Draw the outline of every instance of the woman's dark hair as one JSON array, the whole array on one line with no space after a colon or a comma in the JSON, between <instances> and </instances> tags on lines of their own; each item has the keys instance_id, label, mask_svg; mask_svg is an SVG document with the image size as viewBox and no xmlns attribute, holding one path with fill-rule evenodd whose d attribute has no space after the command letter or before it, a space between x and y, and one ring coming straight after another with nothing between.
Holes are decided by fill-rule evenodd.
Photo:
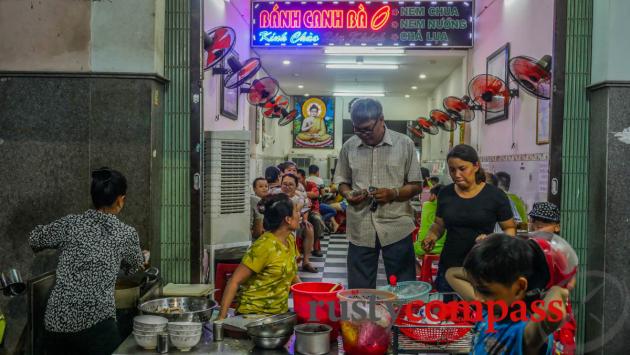
<instances>
[{"instance_id":1,"label":"woman's dark hair","mask_svg":"<svg viewBox=\"0 0 630 355\"><path fill-rule=\"evenodd\" d=\"M127 189L127 180L120 172L103 166L102 168L92 171L91 189L90 189L93 206L97 209L111 206L116 200L120 196L126 195Z\"/></svg>"},{"instance_id":2,"label":"woman's dark hair","mask_svg":"<svg viewBox=\"0 0 630 355\"><path fill-rule=\"evenodd\" d=\"M319 167L316 165L313 164L308 167L308 171L310 175L317 174L319 171Z\"/></svg>"},{"instance_id":3,"label":"woman's dark hair","mask_svg":"<svg viewBox=\"0 0 630 355\"><path fill-rule=\"evenodd\" d=\"M294 162L290 161L286 161L278 165L278 169L283 173L290 167L293 166L297 168L297 166Z\"/></svg>"},{"instance_id":4,"label":"woman's dark hair","mask_svg":"<svg viewBox=\"0 0 630 355\"><path fill-rule=\"evenodd\" d=\"M278 168L274 166L271 166L266 168L265 173L265 178L269 184L274 183L277 181L281 174L281 172Z\"/></svg>"},{"instance_id":5,"label":"woman's dark hair","mask_svg":"<svg viewBox=\"0 0 630 355\"><path fill-rule=\"evenodd\" d=\"M352 104L351 109L351 119L355 124L367 122L377 120L383 118L383 109L381 104L377 100L369 98L362 98L357 100Z\"/></svg>"},{"instance_id":6,"label":"woman's dark hair","mask_svg":"<svg viewBox=\"0 0 630 355\"><path fill-rule=\"evenodd\" d=\"M510 186L511 182L511 177L507 172L501 171L496 173L496 176L498 180L498 184L497 186L505 190L505 191L509 191Z\"/></svg>"},{"instance_id":7,"label":"woman's dark hair","mask_svg":"<svg viewBox=\"0 0 630 355\"><path fill-rule=\"evenodd\" d=\"M306 177L306 173L304 169L299 169L297 170L298 174L298 175Z\"/></svg>"},{"instance_id":8,"label":"woman's dark hair","mask_svg":"<svg viewBox=\"0 0 630 355\"><path fill-rule=\"evenodd\" d=\"M258 178L255 178L252 184L252 185L255 190L257 182L260 181L266 181L266 178L260 177L256 177Z\"/></svg>"},{"instance_id":9,"label":"woman's dark hair","mask_svg":"<svg viewBox=\"0 0 630 355\"><path fill-rule=\"evenodd\" d=\"M282 224L285 218L293 215L293 204L290 198L284 193L269 195L261 200L258 204L258 211L264 215L263 224L263 228L268 231L273 231L278 229Z\"/></svg>"},{"instance_id":10,"label":"woman's dark hair","mask_svg":"<svg viewBox=\"0 0 630 355\"><path fill-rule=\"evenodd\" d=\"M443 187L444 186L440 184L436 184L438 185L434 185L430 190L430 193L436 196L438 196Z\"/></svg>"},{"instance_id":11,"label":"woman's dark hair","mask_svg":"<svg viewBox=\"0 0 630 355\"><path fill-rule=\"evenodd\" d=\"M286 174L284 175L283 175L282 179L283 181L285 177L290 177L294 179L296 186L300 185L299 184L299 181L298 177L293 174Z\"/></svg>"},{"instance_id":12,"label":"woman's dark hair","mask_svg":"<svg viewBox=\"0 0 630 355\"><path fill-rule=\"evenodd\" d=\"M424 187L428 186L428 180L430 176L430 172L428 168L424 167L420 167L423 184L423 188Z\"/></svg>"},{"instance_id":13,"label":"woman's dark hair","mask_svg":"<svg viewBox=\"0 0 630 355\"><path fill-rule=\"evenodd\" d=\"M496 175L489 172L485 172L486 179L486 183L487 183L491 185L499 187L498 186L498 180Z\"/></svg>"},{"instance_id":14,"label":"woman's dark hair","mask_svg":"<svg viewBox=\"0 0 630 355\"><path fill-rule=\"evenodd\" d=\"M463 144L459 144L451 149L447 156L447 161L452 158L456 158L475 164L479 164L479 169L475 175L475 179L477 183L485 182L485 173L480 164L478 155L475 149L469 145Z\"/></svg>"},{"instance_id":15,"label":"woman's dark hair","mask_svg":"<svg viewBox=\"0 0 630 355\"><path fill-rule=\"evenodd\" d=\"M490 234L488 238L480 242L473 247L464 260L463 266L467 273L474 281L486 283L495 282L508 286L515 282L518 278L523 276L527 278L532 277L534 252L526 240L509 236L509 235L501 233Z\"/></svg>"}]
</instances>

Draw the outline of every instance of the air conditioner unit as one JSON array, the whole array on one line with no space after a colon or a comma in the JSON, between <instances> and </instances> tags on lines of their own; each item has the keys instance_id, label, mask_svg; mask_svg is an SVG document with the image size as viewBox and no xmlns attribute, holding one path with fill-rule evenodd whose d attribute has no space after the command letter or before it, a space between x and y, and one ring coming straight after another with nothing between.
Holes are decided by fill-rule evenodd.
<instances>
[{"instance_id":1,"label":"air conditioner unit","mask_svg":"<svg viewBox=\"0 0 630 355\"><path fill-rule=\"evenodd\" d=\"M249 226L250 216L250 185L249 181L250 147L250 131L219 131L204 133L203 200L203 227L204 245L210 256L210 279L213 279L215 255L218 249L245 249L250 243L251 238Z\"/></svg>"},{"instance_id":2,"label":"air conditioner unit","mask_svg":"<svg viewBox=\"0 0 630 355\"><path fill-rule=\"evenodd\" d=\"M294 162L297 165L298 169L303 169L308 172L308 167L311 165L312 161L315 158L311 155L288 155L287 159Z\"/></svg>"}]
</instances>

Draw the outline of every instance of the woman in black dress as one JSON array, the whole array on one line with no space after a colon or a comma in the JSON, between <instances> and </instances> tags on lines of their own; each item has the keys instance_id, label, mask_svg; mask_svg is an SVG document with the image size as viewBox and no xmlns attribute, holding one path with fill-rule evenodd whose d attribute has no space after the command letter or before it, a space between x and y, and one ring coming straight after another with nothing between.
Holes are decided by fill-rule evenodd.
<instances>
[{"instance_id":1,"label":"woman in black dress","mask_svg":"<svg viewBox=\"0 0 630 355\"><path fill-rule=\"evenodd\" d=\"M423 243L423 249L428 252L433 249L435 243L446 229L448 236L441 254L436 282L436 287L439 292L454 292L446 281L445 274L448 268L462 266L464 259L475 243L485 239L487 235L493 233L495 224L499 224L504 233L514 236L517 232L510 204L507 195L496 187L485 183L485 173L481 167L477 153L471 146L461 144L454 147L447 156L447 162L449 169L449 173L454 183L443 188L438 197L436 219Z\"/></svg>"}]
</instances>

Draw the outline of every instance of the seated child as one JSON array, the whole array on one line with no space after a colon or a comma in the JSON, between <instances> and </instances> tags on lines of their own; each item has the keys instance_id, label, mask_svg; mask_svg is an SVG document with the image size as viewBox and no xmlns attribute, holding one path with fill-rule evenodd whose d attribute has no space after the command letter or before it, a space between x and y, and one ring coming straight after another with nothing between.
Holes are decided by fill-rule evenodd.
<instances>
[{"instance_id":1,"label":"seated child","mask_svg":"<svg viewBox=\"0 0 630 355\"><path fill-rule=\"evenodd\" d=\"M244 314L280 314L288 311L288 298L291 285L300 281L297 271L296 259L299 254L296 245L294 234L299 225L300 215L300 207L292 202L285 193L267 196L261 203L264 207L264 227L266 232L253 242L227 284L222 298L220 311L218 319L224 319L227 315L229 307L235 297L238 297L237 313Z\"/></svg>"},{"instance_id":2,"label":"seated child","mask_svg":"<svg viewBox=\"0 0 630 355\"><path fill-rule=\"evenodd\" d=\"M545 232L554 233L560 235L560 212L558 208L555 204L548 202L535 202L529 214L529 230L533 232ZM573 314L571 304L567 303L567 312L569 316L569 321L562 326L558 331L554 332L554 347L553 354L571 355L575 354L576 347L575 334L577 325ZM566 286L569 290L573 289L575 285L575 278Z\"/></svg>"},{"instance_id":3,"label":"seated child","mask_svg":"<svg viewBox=\"0 0 630 355\"><path fill-rule=\"evenodd\" d=\"M535 202L532 208L528 215L530 219L528 227L530 231L540 231L558 234L560 234L560 212L558 208L555 204L548 202Z\"/></svg>"},{"instance_id":4,"label":"seated child","mask_svg":"<svg viewBox=\"0 0 630 355\"><path fill-rule=\"evenodd\" d=\"M423 248L423 242L426 236L435 220L435 216L437 208L437 197L443 186L438 184L434 186L430 189L430 193L428 201L424 202L422 206L421 213L420 227L418 233L417 238L414 244L414 249L416 256L420 257L424 256L425 252ZM428 254L440 254L446 240L446 230L442 237L436 241L434 248Z\"/></svg>"},{"instance_id":5,"label":"seated child","mask_svg":"<svg viewBox=\"0 0 630 355\"><path fill-rule=\"evenodd\" d=\"M502 301L510 308L515 307L515 301L524 301L528 288L528 278L532 277L534 252L527 241L500 233L490 235L486 240L475 245L466 258L462 268L452 268L447 271L446 278L451 286L464 300L495 301ZM553 285L547 292L543 304L540 308L547 316L545 320L537 322L531 321L514 320L509 316L490 325L488 321L488 310L483 311L483 320L475 325L475 334L471 354L551 354L553 338L551 334L561 326L566 315L565 304L568 298L568 289ZM552 315L550 304L554 300L556 314ZM488 332L489 326L493 326L495 331Z\"/></svg>"}]
</instances>

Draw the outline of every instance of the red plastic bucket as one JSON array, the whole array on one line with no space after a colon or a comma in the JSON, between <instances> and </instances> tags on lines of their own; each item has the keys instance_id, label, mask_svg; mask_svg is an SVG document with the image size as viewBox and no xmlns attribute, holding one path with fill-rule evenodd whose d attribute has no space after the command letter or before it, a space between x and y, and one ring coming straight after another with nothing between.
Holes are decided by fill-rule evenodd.
<instances>
[{"instance_id":1,"label":"red plastic bucket","mask_svg":"<svg viewBox=\"0 0 630 355\"><path fill-rule=\"evenodd\" d=\"M336 340L339 333L339 322L330 320L329 311L331 301L334 305L334 314L338 319L340 316L340 307L337 295L339 291L343 290L343 286L339 285L333 292L328 291L336 285L335 283L319 282L303 282L292 285L291 289L293 293L294 306L294 310L297 315L298 323L302 323L315 322L330 325L333 329L330 335L331 341ZM318 304L315 308L315 316L316 320L309 320L311 317L311 305L321 301L325 304Z\"/></svg>"}]
</instances>

